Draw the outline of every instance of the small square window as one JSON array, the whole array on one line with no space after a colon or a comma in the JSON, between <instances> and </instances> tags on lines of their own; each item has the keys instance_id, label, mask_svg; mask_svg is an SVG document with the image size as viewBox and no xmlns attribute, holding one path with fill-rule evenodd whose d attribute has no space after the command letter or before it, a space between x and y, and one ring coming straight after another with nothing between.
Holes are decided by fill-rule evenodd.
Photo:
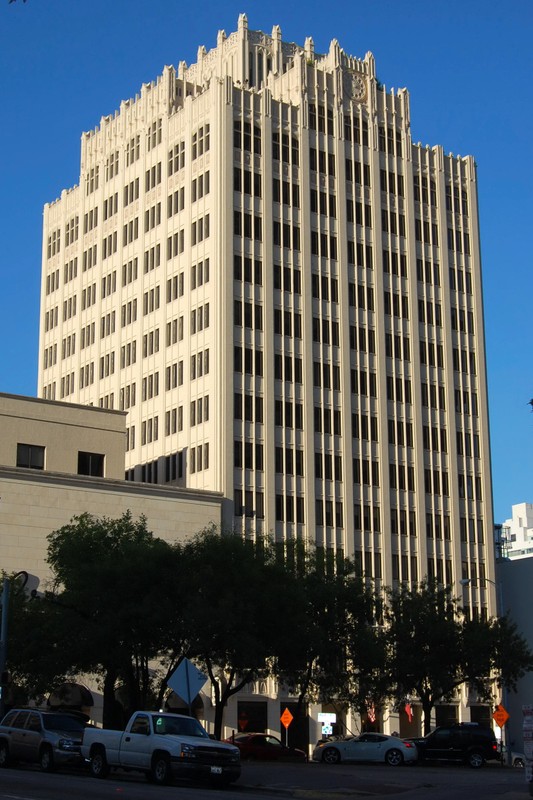
<instances>
[{"instance_id":1,"label":"small square window","mask_svg":"<svg viewBox=\"0 0 533 800\"><path fill-rule=\"evenodd\" d=\"M23 467L44 470L44 463L45 447L43 446L17 443L17 467Z\"/></svg>"},{"instance_id":2,"label":"small square window","mask_svg":"<svg viewBox=\"0 0 533 800\"><path fill-rule=\"evenodd\" d=\"M99 477L104 477L104 455L101 454L79 451L78 454L78 474Z\"/></svg>"}]
</instances>

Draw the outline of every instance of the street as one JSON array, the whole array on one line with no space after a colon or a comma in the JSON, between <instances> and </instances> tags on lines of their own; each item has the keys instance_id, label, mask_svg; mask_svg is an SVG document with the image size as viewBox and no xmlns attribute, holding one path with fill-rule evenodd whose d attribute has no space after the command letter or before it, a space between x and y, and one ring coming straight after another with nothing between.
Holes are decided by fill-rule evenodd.
<instances>
[{"instance_id":1,"label":"street","mask_svg":"<svg viewBox=\"0 0 533 800\"><path fill-rule=\"evenodd\" d=\"M393 768L373 765L271 764L254 764L244 763L241 780L227 790L216 790L200 784L184 783L166 787L153 786L137 774L117 773L105 780L96 780L84 772L45 774L36 769L26 768L1 770L0 800L71 800L76 797L85 800L107 800L112 797L127 800L167 800L178 797L182 800L244 800L261 797L291 797L309 800L341 800L364 797L380 800L393 798L415 800L489 800L494 797L514 800L530 797L523 770L490 765L478 770L460 766L420 766Z\"/></svg>"}]
</instances>

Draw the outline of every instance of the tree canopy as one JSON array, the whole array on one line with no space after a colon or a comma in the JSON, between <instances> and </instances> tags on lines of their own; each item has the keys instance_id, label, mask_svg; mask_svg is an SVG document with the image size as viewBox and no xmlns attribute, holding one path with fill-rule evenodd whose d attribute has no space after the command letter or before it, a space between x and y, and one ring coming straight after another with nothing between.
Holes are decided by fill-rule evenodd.
<instances>
[{"instance_id":1,"label":"tree canopy","mask_svg":"<svg viewBox=\"0 0 533 800\"><path fill-rule=\"evenodd\" d=\"M49 587L39 600L30 600L15 580L12 592L8 666L19 689L34 698L81 673L93 673L100 678L104 700L104 725L120 728L127 713L142 707L161 707L169 675L185 656L194 661L210 677L215 705L215 735L221 736L224 711L230 697L255 680L270 675L297 693L301 710L308 701L336 702L354 709L364 717L371 707L377 709L392 701L398 705L418 699L423 707L426 732L434 705L451 698L459 685L468 682L489 702L496 684L514 690L518 679L533 668L533 653L509 617L468 620L450 588L428 580L411 587L404 585L378 593L369 581L357 576L353 561L319 549L306 549L302 543L277 544L267 537L251 540L210 528L181 543L169 543L152 535L145 520L126 513L115 519L82 514L49 535L47 560L53 576Z\"/></svg>"},{"instance_id":2,"label":"tree canopy","mask_svg":"<svg viewBox=\"0 0 533 800\"><path fill-rule=\"evenodd\" d=\"M533 668L533 655L514 625L506 618L468 619L452 594L451 587L439 585L436 581L427 580L414 587L403 586L394 591L389 590L385 611L385 634L388 644L387 667L390 678L390 694L399 705L410 695L419 698L423 708L425 733L429 733L431 712L436 703L451 699L459 686L465 683L471 684L486 701L492 699L493 683L515 689L517 680Z\"/></svg>"}]
</instances>

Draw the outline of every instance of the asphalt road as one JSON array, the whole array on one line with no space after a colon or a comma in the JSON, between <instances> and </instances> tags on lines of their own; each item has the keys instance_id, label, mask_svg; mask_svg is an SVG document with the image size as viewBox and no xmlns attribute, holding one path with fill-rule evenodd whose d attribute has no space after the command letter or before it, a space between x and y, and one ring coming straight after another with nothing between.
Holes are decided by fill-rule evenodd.
<instances>
[{"instance_id":1,"label":"asphalt road","mask_svg":"<svg viewBox=\"0 0 533 800\"><path fill-rule=\"evenodd\" d=\"M458 766L419 766L392 768L378 765L266 764L245 764L240 781L227 790L216 790L200 784L184 783L168 787L159 787L149 784L142 775L114 773L108 780L97 780L85 773L70 772L66 773L44 774L33 768L5 769L0 772L0 800L171 800L248 800L252 798L291 797L303 800L356 800L361 797L377 800L486 800L524 800L530 796L523 770L488 765L479 770Z\"/></svg>"}]
</instances>

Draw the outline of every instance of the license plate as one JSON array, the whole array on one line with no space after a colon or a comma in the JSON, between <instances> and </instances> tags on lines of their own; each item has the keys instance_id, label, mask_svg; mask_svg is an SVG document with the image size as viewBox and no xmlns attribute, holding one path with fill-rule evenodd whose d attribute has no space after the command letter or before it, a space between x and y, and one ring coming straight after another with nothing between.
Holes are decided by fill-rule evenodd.
<instances>
[{"instance_id":1,"label":"license plate","mask_svg":"<svg viewBox=\"0 0 533 800\"><path fill-rule=\"evenodd\" d=\"M212 766L210 772L211 770L211 774L222 774L222 768L217 766Z\"/></svg>"}]
</instances>

